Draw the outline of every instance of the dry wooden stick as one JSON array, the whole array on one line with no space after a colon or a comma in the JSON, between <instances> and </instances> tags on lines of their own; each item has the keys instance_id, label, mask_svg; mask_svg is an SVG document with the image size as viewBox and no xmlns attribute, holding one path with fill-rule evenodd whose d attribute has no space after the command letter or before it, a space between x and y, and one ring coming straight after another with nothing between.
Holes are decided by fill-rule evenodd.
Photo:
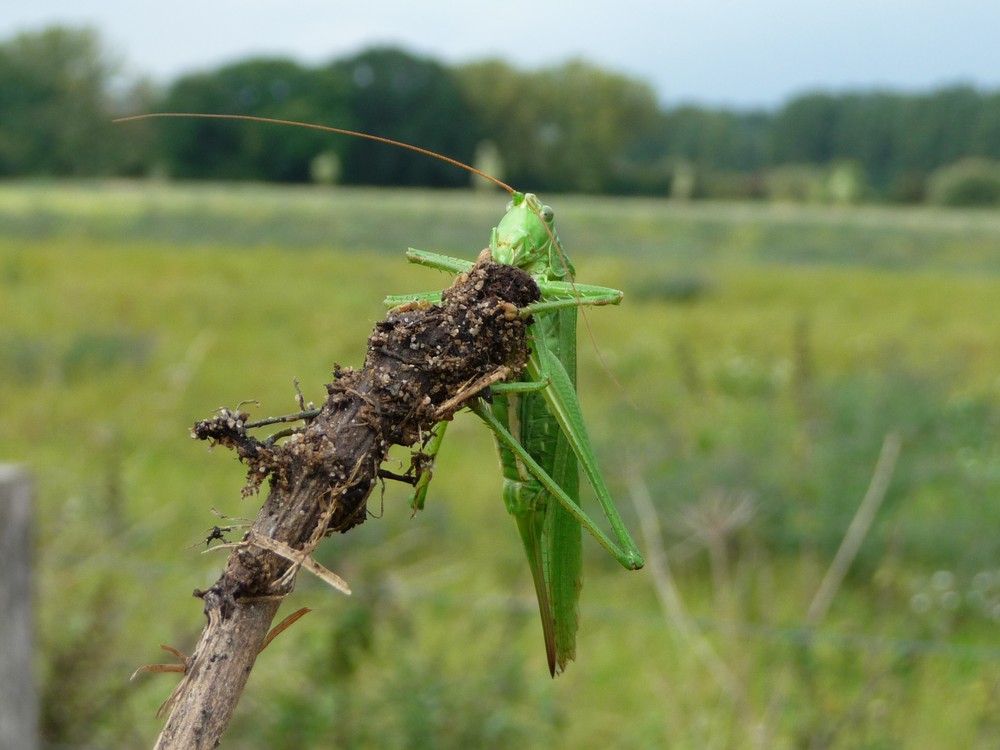
<instances>
[{"instance_id":1,"label":"dry wooden stick","mask_svg":"<svg viewBox=\"0 0 1000 750\"><path fill-rule=\"evenodd\" d=\"M207 623L192 655L185 659L185 675L165 706L170 713L156 745L157 750L214 748L219 744L282 599L292 591L296 573L323 538L335 531L345 531L365 521L367 498L377 481L378 469L392 444L412 446L439 420L449 418L474 392L469 385L494 382L498 373L518 375L526 362L525 321L510 312L539 299L538 289L529 276L514 267L494 264L485 253L471 272L461 275L446 293L441 306L407 306L391 312L372 334L364 367L358 371L336 367L326 403L304 429L275 446L247 434L247 415L226 410L194 427L193 436L232 448L249 467L246 492L254 491L268 478L271 491L246 536L232 551L223 574L209 590L195 593L203 599Z\"/></svg>"}]
</instances>

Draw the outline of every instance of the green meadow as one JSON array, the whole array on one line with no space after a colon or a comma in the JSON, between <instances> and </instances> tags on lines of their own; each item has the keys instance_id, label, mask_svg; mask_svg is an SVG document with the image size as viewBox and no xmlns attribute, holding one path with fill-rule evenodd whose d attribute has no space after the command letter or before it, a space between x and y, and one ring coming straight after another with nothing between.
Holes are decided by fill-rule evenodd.
<instances>
[{"instance_id":1,"label":"green meadow","mask_svg":"<svg viewBox=\"0 0 1000 750\"><path fill-rule=\"evenodd\" d=\"M624 289L623 305L589 310L579 332L580 394L603 472L650 565L629 574L587 538L577 661L557 680L549 679L531 583L515 528L504 509L491 437L470 414L461 414L449 432L425 511L413 517L401 485L375 490L365 525L323 543L318 559L349 581L355 594L348 599L303 576L285 607L314 609L261 654L224 745L242 748L399 747L801 748L994 747L1000 719L1000 213L950 210L669 203L655 200L546 196L580 281ZM254 516L260 498L240 499L244 471L231 453L190 440L189 427L221 406L242 406L260 417L295 411L295 378L309 401L322 402L334 363L359 367L384 294L444 288L447 276L405 263L406 246L474 258L507 203L504 194L112 182L0 184L0 461L25 463L37 478L36 631L45 738L51 747L149 747L160 729L154 714L178 676L130 673L141 665L169 661L159 643L190 651L204 621L192 590L212 585L226 553L205 553L208 530ZM875 474L883 446L898 440L898 461L883 462L881 502L827 608L806 616Z\"/></svg>"}]
</instances>

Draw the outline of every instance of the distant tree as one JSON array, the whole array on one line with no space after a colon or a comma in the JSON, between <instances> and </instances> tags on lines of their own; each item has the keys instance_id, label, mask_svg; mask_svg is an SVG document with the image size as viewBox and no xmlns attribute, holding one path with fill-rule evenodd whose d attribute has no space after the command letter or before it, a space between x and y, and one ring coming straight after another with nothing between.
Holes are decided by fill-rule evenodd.
<instances>
[{"instance_id":1,"label":"distant tree","mask_svg":"<svg viewBox=\"0 0 1000 750\"><path fill-rule=\"evenodd\" d=\"M920 95L907 95L885 92L871 92L838 94L812 93L792 99L775 116L772 132L772 159L774 164L805 163L824 165L843 160L857 162L875 187L896 197L917 195L922 175L967 156L1000 157L1000 97L983 95L970 86L955 86Z\"/></svg>"},{"instance_id":2,"label":"distant tree","mask_svg":"<svg viewBox=\"0 0 1000 750\"><path fill-rule=\"evenodd\" d=\"M692 106L682 106L663 114L666 152L673 157L686 159L704 168L728 170L753 171L766 166L768 158L768 134L772 119L763 112L738 113Z\"/></svg>"},{"instance_id":3,"label":"distant tree","mask_svg":"<svg viewBox=\"0 0 1000 750\"><path fill-rule=\"evenodd\" d=\"M106 174L121 170L123 149L139 131L116 128L109 122L119 106L110 92L117 81L117 67L109 58L94 30L56 27L37 32L24 33L0 44L0 176L39 174L61 176ZM130 92L134 97L140 91L133 88Z\"/></svg>"},{"instance_id":4,"label":"distant tree","mask_svg":"<svg viewBox=\"0 0 1000 750\"><path fill-rule=\"evenodd\" d=\"M347 145L335 136L312 130L265 124L199 119L172 119L157 122L166 170L173 176L191 178L241 179L300 182L311 180L313 161L322 155L346 151ZM307 69L292 61L283 59L256 59L233 64L215 71L183 77L171 86L158 106L165 111L203 113L240 114L350 127L354 124L349 112L347 79L335 69Z\"/></svg>"},{"instance_id":5,"label":"distant tree","mask_svg":"<svg viewBox=\"0 0 1000 750\"><path fill-rule=\"evenodd\" d=\"M112 124L115 153L115 173L122 176L135 177L149 176L154 170L157 159L157 148L156 127L154 122L149 120L118 124ZM112 103L113 110L109 114L110 118L153 112L159 94L158 90L151 80L143 78L119 87Z\"/></svg>"},{"instance_id":6,"label":"distant tree","mask_svg":"<svg viewBox=\"0 0 1000 750\"><path fill-rule=\"evenodd\" d=\"M775 164L799 164L803 163L826 164L838 156L836 134L839 123L840 106L837 96L821 93L812 93L795 98L784 106L777 114L774 120L771 134L772 146L772 159Z\"/></svg>"},{"instance_id":7,"label":"distant tree","mask_svg":"<svg viewBox=\"0 0 1000 750\"><path fill-rule=\"evenodd\" d=\"M477 131L496 146L504 166L506 179L516 185L540 189L534 179L541 172L538 117L536 106L539 95L531 75L516 69L505 62L497 60L487 60L461 66L455 72L472 113Z\"/></svg>"},{"instance_id":8,"label":"distant tree","mask_svg":"<svg viewBox=\"0 0 1000 750\"><path fill-rule=\"evenodd\" d=\"M549 166L549 189L605 193L619 172L628 173L638 162L632 152L659 122L660 111L653 90L646 83L579 61L571 61L538 73L542 98L539 109L546 120L545 125L554 136L548 144L545 161Z\"/></svg>"},{"instance_id":9,"label":"distant tree","mask_svg":"<svg viewBox=\"0 0 1000 750\"><path fill-rule=\"evenodd\" d=\"M980 116L981 97L975 89L965 86L943 88L930 94L906 97L903 101L896 131L899 143L899 151L895 161L900 169L913 169L927 172L973 154L973 136Z\"/></svg>"},{"instance_id":10,"label":"distant tree","mask_svg":"<svg viewBox=\"0 0 1000 750\"><path fill-rule=\"evenodd\" d=\"M970 153L976 155L1000 161L1000 91L983 95L979 107L979 115L972 129Z\"/></svg>"},{"instance_id":11,"label":"distant tree","mask_svg":"<svg viewBox=\"0 0 1000 750\"><path fill-rule=\"evenodd\" d=\"M621 175L648 161L648 151L643 151L659 125L660 110L649 85L576 60L534 73L521 72L502 62L490 61L465 66L458 71L481 131L499 147L509 180L515 184L545 191L572 190L587 192L605 192L621 182Z\"/></svg>"},{"instance_id":12,"label":"distant tree","mask_svg":"<svg viewBox=\"0 0 1000 750\"><path fill-rule=\"evenodd\" d=\"M446 155L468 164L474 160L476 146L480 138L469 107L452 73L441 64L394 48L374 48L350 58L336 62L330 68L347 81L347 99L354 127L360 131L394 139ZM444 187L469 186L471 175L455 167L429 157L371 141L353 140L348 144L342 167L343 181L347 183L385 185L420 185Z\"/></svg>"},{"instance_id":13,"label":"distant tree","mask_svg":"<svg viewBox=\"0 0 1000 750\"><path fill-rule=\"evenodd\" d=\"M898 145L900 127L905 127L905 123L901 122L903 97L885 92L872 92L863 94L846 94L836 98L837 112L832 140L833 159L842 162L846 160L855 163L853 169L861 168L873 183L884 190L900 171Z\"/></svg>"}]
</instances>

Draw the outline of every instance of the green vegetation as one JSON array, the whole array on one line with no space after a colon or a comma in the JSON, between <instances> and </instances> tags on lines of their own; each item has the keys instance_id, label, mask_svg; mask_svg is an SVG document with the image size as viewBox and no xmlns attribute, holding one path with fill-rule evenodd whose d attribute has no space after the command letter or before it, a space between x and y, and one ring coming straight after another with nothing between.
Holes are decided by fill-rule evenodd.
<instances>
[{"instance_id":1,"label":"green vegetation","mask_svg":"<svg viewBox=\"0 0 1000 750\"><path fill-rule=\"evenodd\" d=\"M499 498L499 473L488 434L469 416L457 418L424 513L411 519L403 488L390 485L370 505L377 518L321 546L321 562L348 578L356 594L348 600L303 577L289 606L316 610L262 653L229 738L238 747L990 747L997 737L1000 599L1000 408L1000 348L1000 217L976 211L693 204L546 196L557 210L561 234L583 280L624 288L625 304L588 313L589 329L619 386L608 378L582 326L580 392L604 472L645 552L653 548L629 498L644 487L652 494L675 584L715 656L709 665L660 608L654 568L626 574L588 539L578 661L556 682L547 675L531 589L516 533ZM261 416L294 410L293 376L316 402L334 362L359 365L384 293L440 288L448 278L402 262L406 245L473 257L506 203L502 194L228 186L173 186L119 183L0 185L0 457L29 464L38 476L38 609L46 739L54 745L149 747L160 726L153 715L176 681L174 676L127 677L138 665L165 660L159 642L188 650L201 623L199 602L187 594L214 581L225 553L199 555L216 515L252 516L257 500L238 497L244 473L231 456L186 439L189 426L216 407L254 398ZM868 485L886 433L901 434L902 452L883 506L824 622L806 629L805 612Z\"/></svg>"}]
</instances>

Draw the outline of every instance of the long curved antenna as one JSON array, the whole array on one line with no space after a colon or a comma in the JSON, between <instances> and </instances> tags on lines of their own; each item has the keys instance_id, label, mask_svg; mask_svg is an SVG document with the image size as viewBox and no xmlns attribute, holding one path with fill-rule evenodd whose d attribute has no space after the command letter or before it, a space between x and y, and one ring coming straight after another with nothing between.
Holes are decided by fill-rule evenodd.
<instances>
[{"instance_id":1,"label":"long curved antenna","mask_svg":"<svg viewBox=\"0 0 1000 750\"><path fill-rule=\"evenodd\" d=\"M167 118L190 118L249 121L299 127L341 134L370 140L409 150L424 155L432 157L458 167L490 182L512 194L516 191L510 186L498 179L476 168L450 157L404 142L384 137L337 127L276 118L247 115L199 113L148 113L117 118L111 122L118 123L148 119Z\"/></svg>"}]
</instances>

